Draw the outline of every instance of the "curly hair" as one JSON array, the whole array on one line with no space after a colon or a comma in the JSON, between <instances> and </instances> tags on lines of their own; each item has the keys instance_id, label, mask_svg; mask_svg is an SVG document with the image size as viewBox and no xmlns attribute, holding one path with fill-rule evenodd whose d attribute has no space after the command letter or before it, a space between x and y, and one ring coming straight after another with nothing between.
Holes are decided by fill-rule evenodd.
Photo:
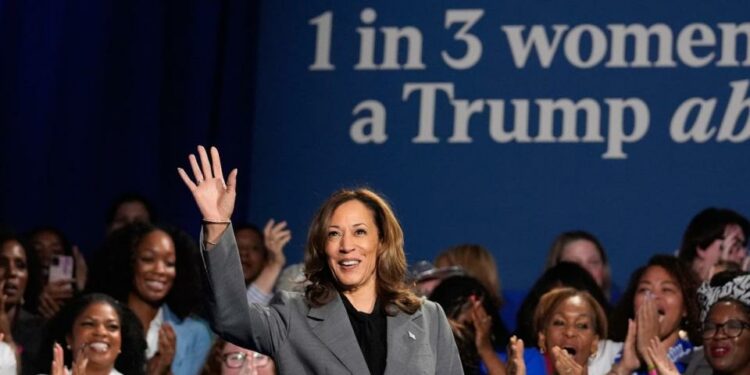
<instances>
[{"instance_id":1,"label":"curly hair","mask_svg":"<svg viewBox=\"0 0 750 375\"><path fill-rule=\"evenodd\" d=\"M60 343L64 351L65 365L70 368L72 362L73 354L64 344L67 338L72 335L73 327L76 318L92 304L103 303L112 307L116 312L120 321L121 351L116 360L114 366L120 373L137 375L145 374L145 357L146 343L143 333L143 328L139 320L129 308L108 295L97 293L82 295L67 304L48 322L45 336L42 341L42 347L50 350L42 350L36 363L36 373L48 373L52 362L52 348L55 343Z\"/></svg>"},{"instance_id":2,"label":"curly hair","mask_svg":"<svg viewBox=\"0 0 750 375\"><path fill-rule=\"evenodd\" d=\"M404 239L402 229L389 204L380 196L367 188L339 190L331 195L319 209L310 226L306 248L305 261L305 274L311 284L306 287L305 297L312 306L321 306L331 301L339 287L328 265L325 249L328 223L334 211L342 204L352 200L357 200L366 206L372 213L377 227L382 250L378 255L376 268L378 297L385 301L386 312L391 315L395 315L397 309L410 314L414 313L421 305L421 301L411 290L405 282L407 266L404 250Z\"/></svg>"},{"instance_id":3,"label":"curly hair","mask_svg":"<svg viewBox=\"0 0 750 375\"><path fill-rule=\"evenodd\" d=\"M659 254L652 257L646 265L639 268L632 274L627 288L613 314L610 323L611 338L616 341L624 341L627 335L628 319L635 319L635 299L639 284L646 271L653 267L661 267L675 280L680 289L686 314L681 323L681 328L687 332L690 340L695 346L702 343L700 315L700 308L697 296L699 281L689 265L681 260L671 255Z\"/></svg>"},{"instance_id":4,"label":"curly hair","mask_svg":"<svg viewBox=\"0 0 750 375\"><path fill-rule=\"evenodd\" d=\"M160 230L168 234L174 243L176 255L176 276L172 287L163 302L167 304L173 312L182 319L193 313L200 313L202 285L198 270L198 248L196 242L183 231L174 228L159 226L147 223L133 223L111 233L107 238L97 257L92 264L91 280L88 284L90 292L98 292L107 294L124 303L128 302L128 297L133 290L134 267L137 248L143 239L153 231Z\"/></svg>"}]
</instances>

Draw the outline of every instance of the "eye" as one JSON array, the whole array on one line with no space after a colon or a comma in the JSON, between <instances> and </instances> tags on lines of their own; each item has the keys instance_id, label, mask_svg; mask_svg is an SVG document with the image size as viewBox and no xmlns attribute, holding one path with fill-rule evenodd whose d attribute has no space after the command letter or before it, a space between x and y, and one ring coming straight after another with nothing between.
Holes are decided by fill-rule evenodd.
<instances>
[{"instance_id":1,"label":"eye","mask_svg":"<svg viewBox=\"0 0 750 375\"><path fill-rule=\"evenodd\" d=\"M166 262L166 266L171 268L175 268L176 264L176 261L175 260L171 260Z\"/></svg>"},{"instance_id":2,"label":"eye","mask_svg":"<svg viewBox=\"0 0 750 375\"><path fill-rule=\"evenodd\" d=\"M556 327L564 326L565 324L565 322L563 320L559 319L554 319L552 322L552 326L558 326Z\"/></svg>"},{"instance_id":3,"label":"eye","mask_svg":"<svg viewBox=\"0 0 750 375\"><path fill-rule=\"evenodd\" d=\"M638 287L636 291L637 294L643 294L647 292L650 292L650 288L644 287Z\"/></svg>"},{"instance_id":4,"label":"eye","mask_svg":"<svg viewBox=\"0 0 750 375\"><path fill-rule=\"evenodd\" d=\"M145 263L152 263L154 260L153 256L142 256L138 259L142 262Z\"/></svg>"},{"instance_id":5,"label":"eye","mask_svg":"<svg viewBox=\"0 0 750 375\"><path fill-rule=\"evenodd\" d=\"M367 231L364 229L360 228L355 230L355 235L359 236L363 236L367 234Z\"/></svg>"},{"instance_id":6,"label":"eye","mask_svg":"<svg viewBox=\"0 0 750 375\"><path fill-rule=\"evenodd\" d=\"M120 327L118 324L109 324L107 327L108 330L112 332L116 332L119 331Z\"/></svg>"},{"instance_id":7,"label":"eye","mask_svg":"<svg viewBox=\"0 0 750 375\"><path fill-rule=\"evenodd\" d=\"M340 232L338 231L329 231L327 235L328 238L335 238L340 236Z\"/></svg>"},{"instance_id":8,"label":"eye","mask_svg":"<svg viewBox=\"0 0 750 375\"><path fill-rule=\"evenodd\" d=\"M91 321L83 321L82 323L81 321L81 326L88 327L93 327L94 325L95 324Z\"/></svg>"},{"instance_id":9,"label":"eye","mask_svg":"<svg viewBox=\"0 0 750 375\"><path fill-rule=\"evenodd\" d=\"M590 326L589 323L585 322L581 322L583 323L578 323L576 324L576 328L580 330L588 330Z\"/></svg>"}]
</instances>

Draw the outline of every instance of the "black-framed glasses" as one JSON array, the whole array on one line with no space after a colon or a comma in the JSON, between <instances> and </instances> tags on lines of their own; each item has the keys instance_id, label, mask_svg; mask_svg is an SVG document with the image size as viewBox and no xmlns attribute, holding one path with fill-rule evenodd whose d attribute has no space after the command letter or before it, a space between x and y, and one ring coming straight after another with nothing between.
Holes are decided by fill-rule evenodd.
<instances>
[{"instance_id":1,"label":"black-framed glasses","mask_svg":"<svg viewBox=\"0 0 750 375\"><path fill-rule=\"evenodd\" d=\"M229 368L235 369L243 367L248 359L249 355L245 352L233 352L229 353L222 354L222 360L225 365ZM268 365L269 361L269 357L260 353L254 352L253 351L251 361L252 359L251 365L256 368L260 368Z\"/></svg>"},{"instance_id":2,"label":"black-framed glasses","mask_svg":"<svg viewBox=\"0 0 750 375\"><path fill-rule=\"evenodd\" d=\"M703 326L703 330L702 335L704 339L709 339L715 337L719 330L723 330L725 336L729 338L736 338L742 334L743 329L747 328L750 329L750 323L738 320L733 319L721 324L710 322L705 322Z\"/></svg>"}]
</instances>

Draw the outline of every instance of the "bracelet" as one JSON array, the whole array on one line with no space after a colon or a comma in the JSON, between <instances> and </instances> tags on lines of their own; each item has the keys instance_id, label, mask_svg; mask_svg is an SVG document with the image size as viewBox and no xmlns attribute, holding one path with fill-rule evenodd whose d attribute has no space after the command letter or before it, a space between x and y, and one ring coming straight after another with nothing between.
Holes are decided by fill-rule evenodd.
<instances>
[{"instance_id":1,"label":"bracelet","mask_svg":"<svg viewBox=\"0 0 750 375\"><path fill-rule=\"evenodd\" d=\"M201 220L202 224L231 224L231 220L217 220L205 219L205 218Z\"/></svg>"}]
</instances>

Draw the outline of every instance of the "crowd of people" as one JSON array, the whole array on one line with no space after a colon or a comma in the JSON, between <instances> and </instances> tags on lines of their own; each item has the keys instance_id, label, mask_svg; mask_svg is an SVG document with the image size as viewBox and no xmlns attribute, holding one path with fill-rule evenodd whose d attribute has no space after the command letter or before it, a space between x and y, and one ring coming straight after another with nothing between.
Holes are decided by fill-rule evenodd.
<instances>
[{"instance_id":1,"label":"crowd of people","mask_svg":"<svg viewBox=\"0 0 750 375\"><path fill-rule=\"evenodd\" d=\"M192 174L179 170L201 213L203 228L198 240L182 231L159 222L149 201L131 193L115 201L107 217L108 233L103 245L87 258L55 227L42 226L25 235L2 233L0 245L0 373L5 374L301 374L305 373L438 374L554 374L561 375L646 374L650 375L703 374L750 375L750 257L747 250L748 219L730 209L708 208L698 213L687 226L677 254L658 254L632 273L624 290L613 284L605 246L592 234L582 230L564 232L551 241L545 269L510 315L498 267L490 251L479 244L452 245L431 260L407 265L403 250L403 232L387 201L369 189L339 190L323 203L310 226L303 264L286 265L285 248L292 236L285 222L270 220L262 227L231 222L236 185L236 170L225 181L217 149L201 149L189 158Z\"/></svg>"}]
</instances>

